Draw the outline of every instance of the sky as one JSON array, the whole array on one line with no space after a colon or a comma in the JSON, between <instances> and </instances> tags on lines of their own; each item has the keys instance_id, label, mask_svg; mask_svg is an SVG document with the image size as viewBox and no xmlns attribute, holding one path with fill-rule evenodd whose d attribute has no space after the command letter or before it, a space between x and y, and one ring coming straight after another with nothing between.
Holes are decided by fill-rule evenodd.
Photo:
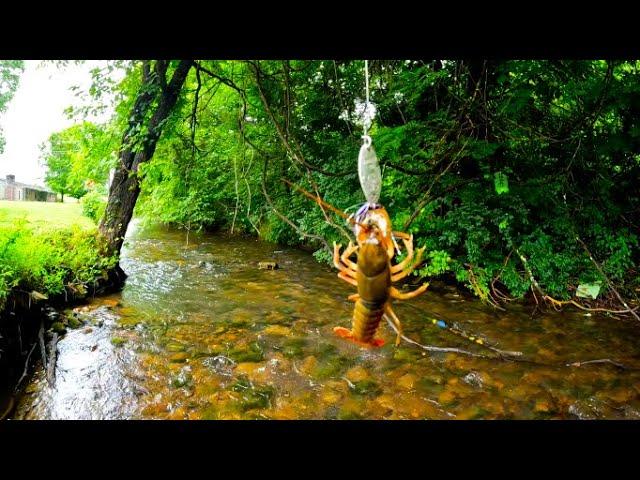
<instances>
[{"instance_id":1,"label":"sky","mask_svg":"<svg viewBox=\"0 0 640 480\"><path fill-rule=\"evenodd\" d=\"M81 106L81 101L70 88L75 85L80 86L82 90L87 91L91 83L90 70L105 63L101 61L88 61L78 65L72 63L67 66L59 68L48 62L29 60L25 62L25 69L21 76L18 88L5 113L0 115L0 122L6 142L5 149L0 156L0 178L4 178L8 174L14 174L18 182L44 186L45 167L41 165L39 145L47 140L51 133L64 129L76 123L81 123L82 119L68 119L63 110L72 105ZM87 119L99 122L107 120L111 112L99 116Z\"/></svg>"}]
</instances>

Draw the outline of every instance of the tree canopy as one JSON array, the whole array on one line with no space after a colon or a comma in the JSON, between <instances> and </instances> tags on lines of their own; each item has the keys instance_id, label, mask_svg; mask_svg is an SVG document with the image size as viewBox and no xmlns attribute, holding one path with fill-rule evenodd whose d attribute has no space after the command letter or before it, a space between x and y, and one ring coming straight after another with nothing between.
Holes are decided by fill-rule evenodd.
<instances>
[{"instance_id":1,"label":"tree canopy","mask_svg":"<svg viewBox=\"0 0 640 480\"><path fill-rule=\"evenodd\" d=\"M637 184L640 171L640 77L637 61L571 60L488 61L487 60L371 60L371 99L378 111L370 132L383 169L382 202L390 212L395 229L413 232L418 246L427 246L428 262L419 274L448 276L466 284L476 295L496 305L529 293L535 297L546 294L565 300L575 295L578 285L610 281L634 296L637 287L639 204ZM152 156L135 171L141 191L135 210L141 216L191 229L202 227L256 235L267 240L313 248L318 259L328 261L330 242L347 240L344 222L291 189L283 178L317 194L339 208L352 210L365 201L358 182L356 161L363 131L357 115L364 97L363 62L323 60L213 61L197 60L192 63L174 107L161 124L161 133ZM160 70L174 72L179 62L128 62L126 78L116 86L96 82L96 89L116 88L119 101L109 131L127 132L129 143L147 136L147 117L132 122L131 113L146 91L165 88L163 75L158 82L145 82ZM114 156L120 146L115 142L109 145ZM161 100L149 93L152 106Z\"/></svg>"},{"instance_id":2,"label":"tree canopy","mask_svg":"<svg viewBox=\"0 0 640 480\"><path fill-rule=\"evenodd\" d=\"M24 61L20 60L0 60L0 114L5 112L9 103L18 87L20 75L24 69ZM0 127L0 153L4 152L5 140Z\"/></svg>"},{"instance_id":3,"label":"tree canopy","mask_svg":"<svg viewBox=\"0 0 640 480\"><path fill-rule=\"evenodd\" d=\"M113 162L113 149L111 132L107 126L96 125L86 121L59 132L53 133L49 138L47 143L41 146L42 158L47 170L45 176L45 181L50 188L63 196L68 195L79 198L85 194L91 189L96 188L104 193L109 171Z\"/></svg>"}]
</instances>

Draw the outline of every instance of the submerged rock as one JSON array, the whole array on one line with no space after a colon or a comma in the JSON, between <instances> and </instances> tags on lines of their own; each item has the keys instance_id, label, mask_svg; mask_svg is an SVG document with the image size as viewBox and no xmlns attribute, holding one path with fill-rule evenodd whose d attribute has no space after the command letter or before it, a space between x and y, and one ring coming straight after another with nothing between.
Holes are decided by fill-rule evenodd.
<instances>
[{"instance_id":1,"label":"submerged rock","mask_svg":"<svg viewBox=\"0 0 640 480\"><path fill-rule=\"evenodd\" d=\"M202 361L203 365L214 371L217 374L229 377L233 375L233 369L236 363L236 362L229 358L223 355L217 355L217 356L206 358Z\"/></svg>"},{"instance_id":2,"label":"submerged rock","mask_svg":"<svg viewBox=\"0 0 640 480\"><path fill-rule=\"evenodd\" d=\"M279 265L275 262L270 262L267 261L263 262L259 262L258 264L258 269L274 270L279 268Z\"/></svg>"},{"instance_id":3,"label":"submerged rock","mask_svg":"<svg viewBox=\"0 0 640 480\"><path fill-rule=\"evenodd\" d=\"M414 389L415 385L416 385L417 377L411 373L407 373L399 378L397 382L397 385L402 388L407 390L411 390Z\"/></svg>"},{"instance_id":4,"label":"submerged rock","mask_svg":"<svg viewBox=\"0 0 640 480\"><path fill-rule=\"evenodd\" d=\"M183 363L189 360L189 354L185 352L181 352L171 355L169 358L171 363Z\"/></svg>"},{"instance_id":5,"label":"submerged rock","mask_svg":"<svg viewBox=\"0 0 640 480\"><path fill-rule=\"evenodd\" d=\"M353 383L353 386L350 385L351 389L356 395L367 396L377 396L382 393L382 389L374 380L366 379Z\"/></svg>"},{"instance_id":6,"label":"submerged rock","mask_svg":"<svg viewBox=\"0 0 640 480\"><path fill-rule=\"evenodd\" d=\"M357 366L350 369L346 372L345 377L352 382L360 382L368 378L369 378L369 374L362 366Z\"/></svg>"},{"instance_id":7,"label":"submerged rock","mask_svg":"<svg viewBox=\"0 0 640 480\"><path fill-rule=\"evenodd\" d=\"M483 388L492 384L492 380L490 376L484 372L472 371L465 375L462 380L469 385L478 388Z\"/></svg>"},{"instance_id":8,"label":"submerged rock","mask_svg":"<svg viewBox=\"0 0 640 480\"><path fill-rule=\"evenodd\" d=\"M191 386L193 382L193 378L191 374L191 369L187 366L182 368L176 376L171 379L171 386L174 388L182 388Z\"/></svg>"},{"instance_id":9,"label":"submerged rock","mask_svg":"<svg viewBox=\"0 0 640 480\"><path fill-rule=\"evenodd\" d=\"M278 336L290 336L291 334L291 329L287 327L279 325L271 325L266 327L263 331L264 334Z\"/></svg>"},{"instance_id":10,"label":"submerged rock","mask_svg":"<svg viewBox=\"0 0 640 480\"><path fill-rule=\"evenodd\" d=\"M186 348L185 346L179 343L175 342L171 342L166 345L166 347L167 351L172 352L183 352L187 349Z\"/></svg>"},{"instance_id":11,"label":"submerged rock","mask_svg":"<svg viewBox=\"0 0 640 480\"><path fill-rule=\"evenodd\" d=\"M244 412L254 409L262 409L267 408L271 405L273 397L275 396L275 389L268 385L257 385L244 378L240 378L236 383L232 385L231 390L240 394L239 407Z\"/></svg>"},{"instance_id":12,"label":"submerged rock","mask_svg":"<svg viewBox=\"0 0 640 480\"><path fill-rule=\"evenodd\" d=\"M237 348L229 352L229 356L236 362L260 362L264 360L264 352L261 346L257 342L253 342L246 348Z\"/></svg>"},{"instance_id":13,"label":"submerged rock","mask_svg":"<svg viewBox=\"0 0 640 480\"><path fill-rule=\"evenodd\" d=\"M304 347L307 343L306 339L302 338L292 338L285 341L282 348L282 352L285 357L290 358L301 358L304 354Z\"/></svg>"},{"instance_id":14,"label":"submerged rock","mask_svg":"<svg viewBox=\"0 0 640 480\"><path fill-rule=\"evenodd\" d=\"M67 325L72 329L76 329L82 326L83 326L84 323L74 316L72 316L67 318Z\"/></svg>"}]
</instances>

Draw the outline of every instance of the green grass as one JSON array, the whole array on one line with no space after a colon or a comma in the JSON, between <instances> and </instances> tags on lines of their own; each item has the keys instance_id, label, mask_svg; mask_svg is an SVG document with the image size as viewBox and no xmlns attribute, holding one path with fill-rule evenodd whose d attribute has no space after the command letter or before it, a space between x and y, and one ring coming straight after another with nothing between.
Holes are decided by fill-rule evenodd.
<instances>
[{"instance_id":1,"label":"green grass","mask_svg":"<svg viewBox=\"0 0 640 480\"><path fill-rule=\"evenodd\" d=\"M0 310L13 289L25 292L36 291L49 296L62 294L68 286L76 293L86 291L86 285L103 276L115 263L115 258L104 257L96 227L90 219L82 214L82 205L78 203L62 203L7 201L0 201Z\"/></svg>"},{"instance_id":2,"label":"green grass","mask_svg":"<svg viewBox=\"0 0 640 480\"><path fill-rule=\"evenodd\" d=\"M82 214L82 205L79 203L63 203L41 202L15 201L0 201L0 226L13 226L21 219L26 220L30 226L36 229L46 229L66 227L77 225L84 229L88 229L94 227L92 221L87 217Z\"/></svg>"}]
</instances>

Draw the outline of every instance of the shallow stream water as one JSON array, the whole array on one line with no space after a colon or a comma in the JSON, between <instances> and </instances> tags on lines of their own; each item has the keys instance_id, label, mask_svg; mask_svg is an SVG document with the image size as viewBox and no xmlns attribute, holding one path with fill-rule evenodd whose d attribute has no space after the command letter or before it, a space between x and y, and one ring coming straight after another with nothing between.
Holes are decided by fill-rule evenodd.
<instances>
[{"instance_id":1,"label":"shallow stream water","mask_svg":"<svg viewBox=\"0 0 640 480\"><path fill-rule=\"evenodd\" d=\"M379 335L387 341L382 348L366 349L334 336L333 326L349 326L353 304L346 299L355 289L338 278L332 269L318 264L310 254L255 240L192 234L187 245L184 232L159 229L135 230L128 236L121 263L129 278L122 292L96 299L74 311L85 325L69 331L59 343L55 385L50 388L42 371L36 373L18 403L14 418L31 419L541 419L640 418L640 325L576 312L530 316L531 306L510 306L507 313L498 312L454 291L431 292L408 302L393 303L407 336L424 345L459 348L491 356L493 352L432 324L430 318L443 319L496 348L522 352L525 362L473 357L455 353L431 353L405 342L394 348L395 333L383 323ZM279 270L261 270L258 262L277 261ZM607 358L617 363L579 363Z\"/></svg>"}]
</instances>

